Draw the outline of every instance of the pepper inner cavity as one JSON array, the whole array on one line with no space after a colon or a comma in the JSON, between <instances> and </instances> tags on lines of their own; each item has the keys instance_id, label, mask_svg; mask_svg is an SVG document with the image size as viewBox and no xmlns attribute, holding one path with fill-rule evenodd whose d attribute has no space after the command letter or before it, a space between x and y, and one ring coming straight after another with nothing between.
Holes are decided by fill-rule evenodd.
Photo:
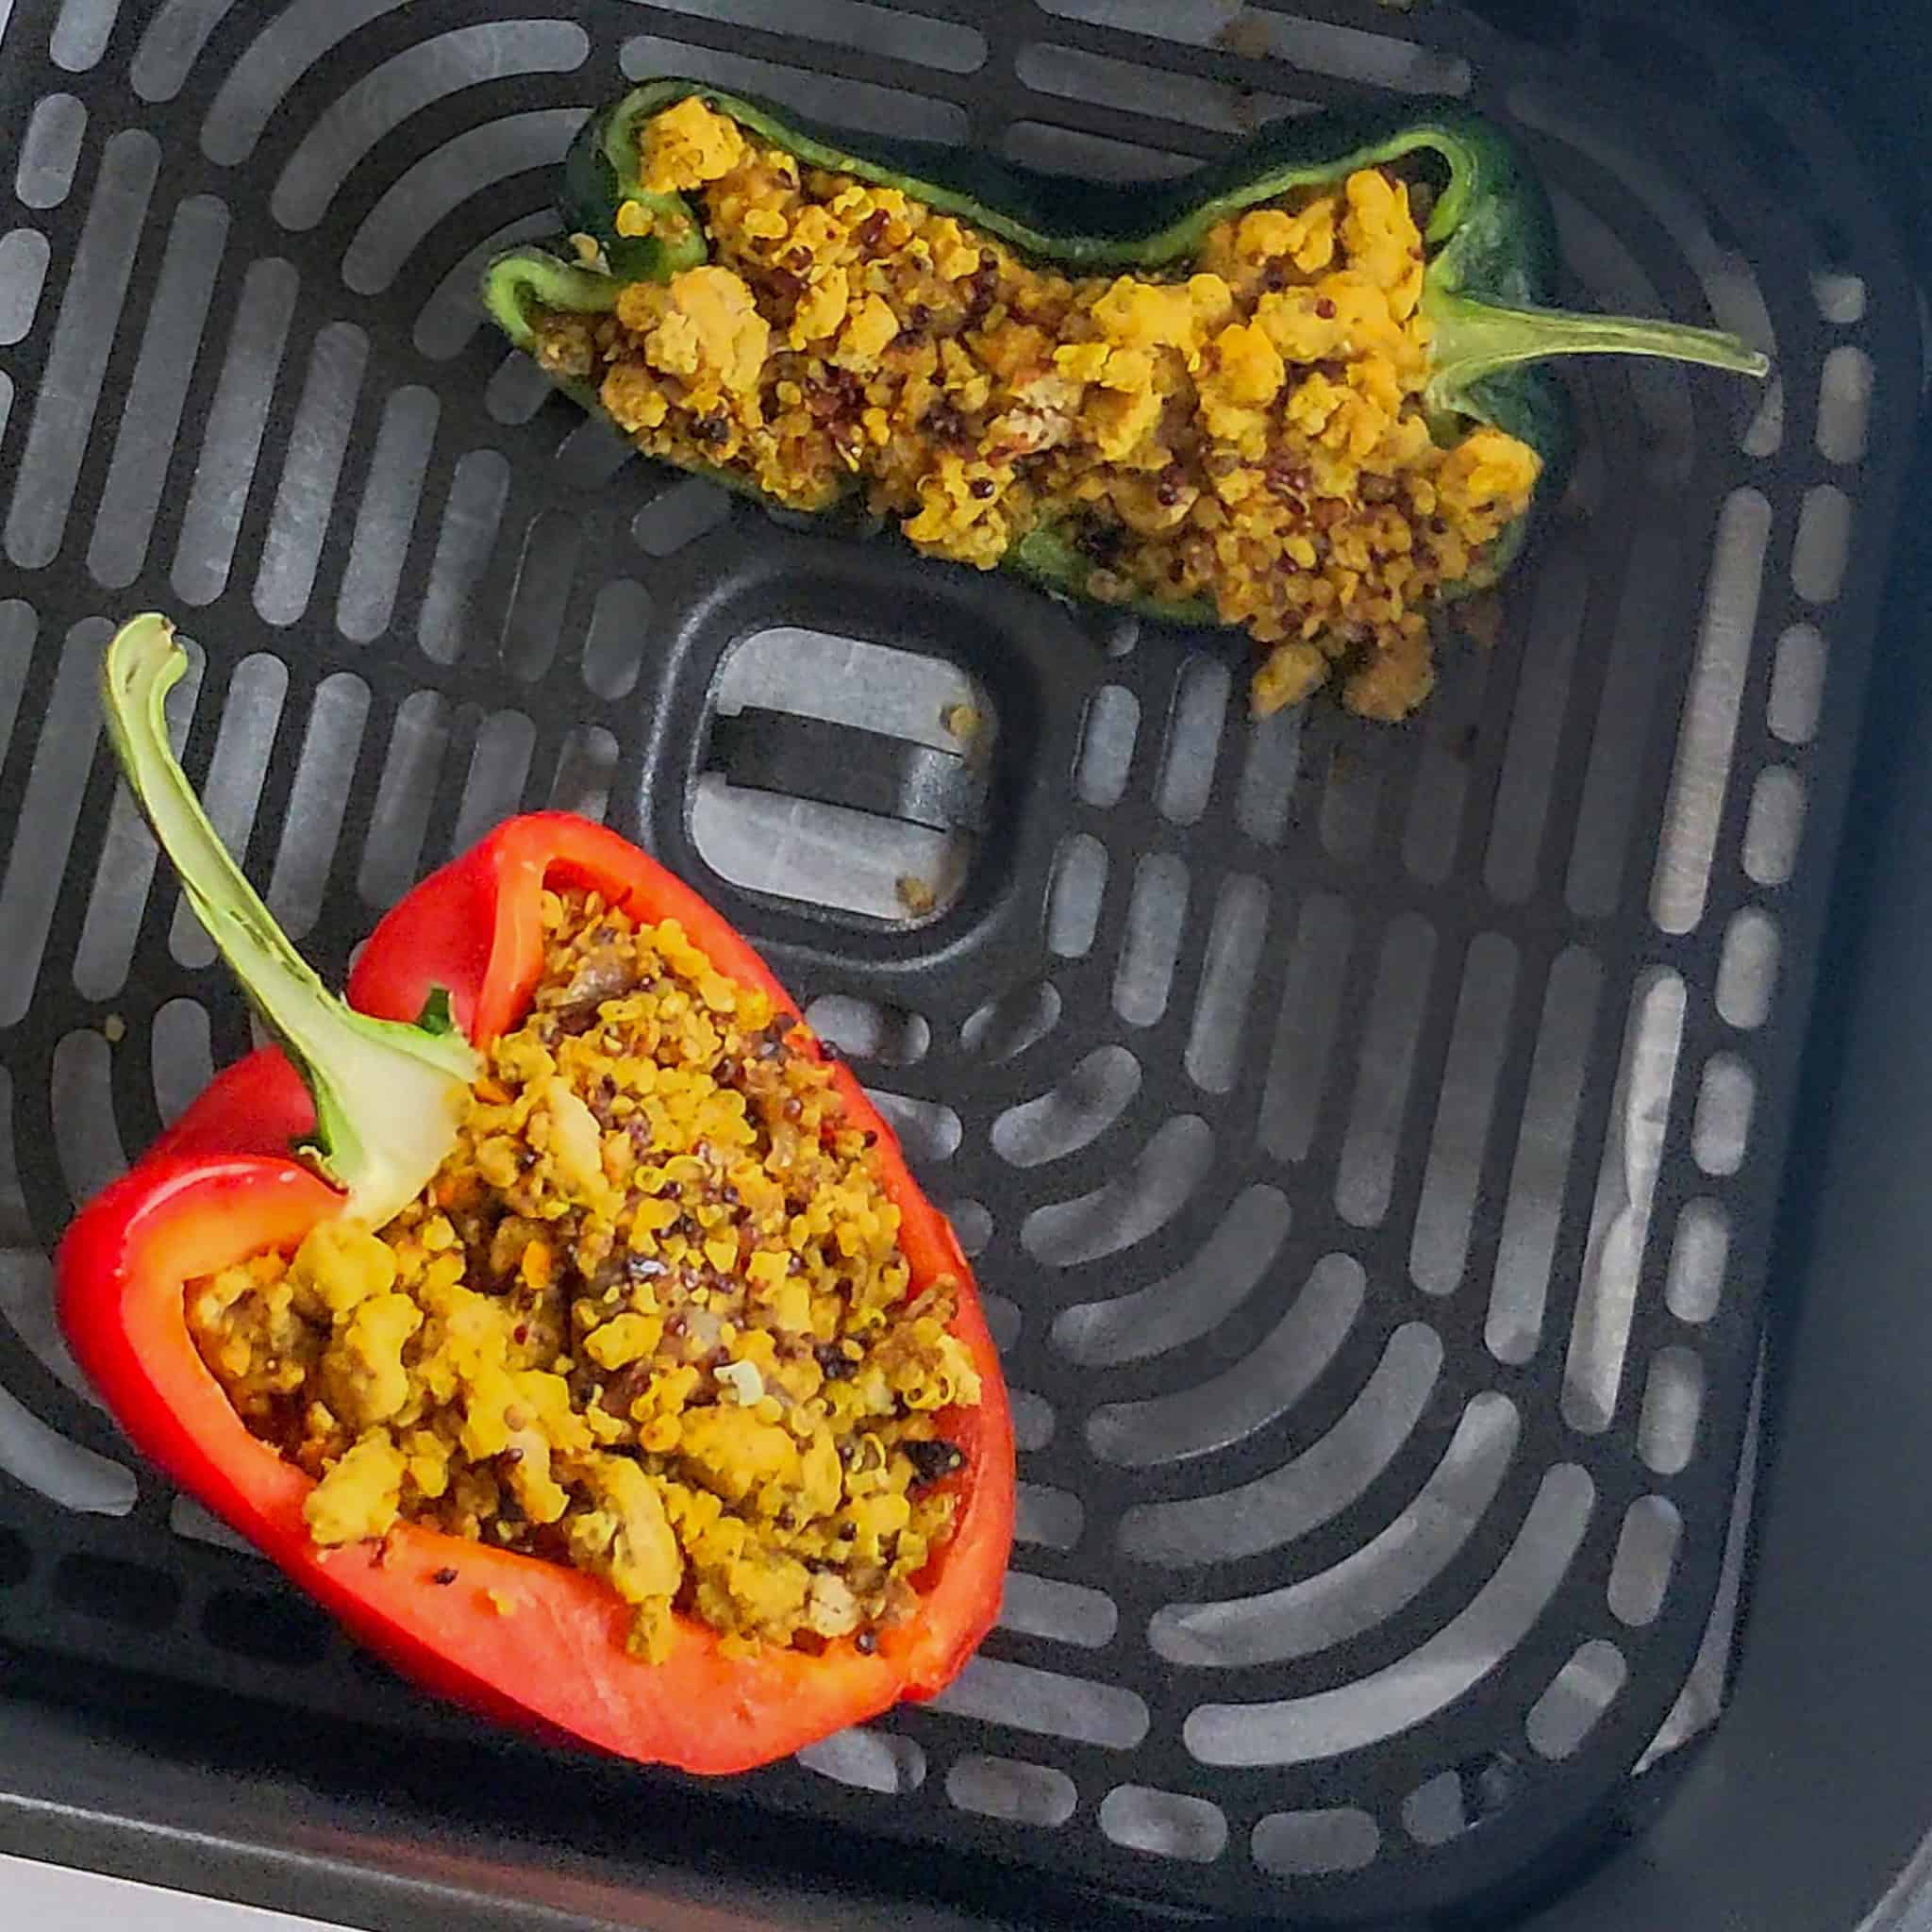
<instances>
[{"instance_id":1,"label":"pepper inner cavity","mask_svg":"<svg viewBox=\"0 0 1932 1932\"><path fill-rule=\"evenodd\" d=\"M693 96L647 119L640 128L641 182L650 196L684 195L703 225L711 258L668 279L626 283L608 314L536 311L537 358L551 374L596 384L606 411L651 455L726 469L792 508L822 509L855 487L921 551L990 569L1036 529L1072 543L1077 589L1106 601L1206 602L1269 649L1253 689L1258 711L1296 702L1339 670L1347 705L1366 716L1399 719L1425 698L1434 679L1426 614L1443 589L1483 579L1494 541L1526 510L1541 467L1535 450L1493 426L1474 425L1439 445L1424 412L1432 327L1420 307L1426 258L1408 182L1373 167L1215 225L1184 278L1067 275L896 190L805 165ZM626 237L684 225L676 204L626 201L615 220Z\"/></svg>"},{"instance_id":2,"label":"pepper inner cavity","mask_svg":"<svg viewBox=\"0 0 1932 1932\"><path fill-rule=\"evenodd\" d=\"M197 1347L250 1428L319 1479L305 1507L312 1537L329 1546L382 1537L400 1519L591 1572L636 1607L631 1648L661 1658L682 1613L744 1648L873 1637L913 1610L919 1578L952 1530L962 1454L941 1425L981 1396L969 1351L952 1332L957 1282L913 1283L868 1131L853 1124L828 1074L764 994L720 974L675 922L641 926L593 893L545 894L546 959L528 1019L490 1049L456 1148L423 1196L377 1233L334 1221L318 1224L291 1257L268 1254L189 1285L186 1311Z\"/></svg>"}]
</instances>

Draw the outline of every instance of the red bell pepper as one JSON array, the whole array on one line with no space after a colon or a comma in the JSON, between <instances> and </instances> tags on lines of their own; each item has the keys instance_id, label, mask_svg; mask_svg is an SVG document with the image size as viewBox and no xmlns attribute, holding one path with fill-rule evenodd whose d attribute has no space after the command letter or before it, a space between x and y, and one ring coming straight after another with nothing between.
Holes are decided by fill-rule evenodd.
<instances>
[{"instance_id":1,"label":"red bell pepper","mask_svg":"<svg viewBox=\"0 0 1932 1932\"><path fill-rule=\"evenodd\" d=\"M581 1572L400 1522L380 1545L318 1547L303 1517L311 1478L249 1432L195 1348L185 1319L185 1283L266 1250L291 1251L320 1218L353 1211L377 1225L429 1180L447 1150L479 1046L520 1023L542 966L540 896L545 888L593 888L643 922L675 918L722 973L795 1010L752 948L696 894L616 834L578 817L547 812L512 819L418 887L377 924L350 979L348 1007L322 991L218 841L167 747L160 700L186 662L164 620L148 616L126 625L110 647L105 688L111 733L136 791L192 902L282 1045L262 1048L220 1074L142 1160L77 1214L58 1254L59 1317L75 1356L140 1451L268 1555L374 1650L419 1684L495 1718L637 1759L721 1774L770 1761L904 1700L931 1697L956 1675L996 1617L1013 1524L1013 1456L1009 1413L995 1356L958 1241L908 1174L896 1138L841 1063L830 1068L851 1121L876 1133L880 1177L903 1215L901 1240L915 1288L948 1274L959 1283L955 1330L971 1351L984 1387L981 1404L941 1418L962 1453L955 1532L921 1580L919 1609L862 1654L848 1638L816 1655L767 1645L752 1656L730 1655L708 1626L681 1618L670 1657L647 1664L625 1650L632 1612L606 1584ZM310 1136L319 1171L289 1152Z\"/></svg>"}]
</instances>

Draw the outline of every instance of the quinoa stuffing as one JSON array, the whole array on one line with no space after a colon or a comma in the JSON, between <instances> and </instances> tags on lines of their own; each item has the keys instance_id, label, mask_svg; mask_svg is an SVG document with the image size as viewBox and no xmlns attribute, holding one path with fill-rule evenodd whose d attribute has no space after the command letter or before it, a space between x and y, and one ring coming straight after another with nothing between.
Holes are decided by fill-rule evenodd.
<instances>
[{"instance_id":1,"label":"quinoa stuffing","mask_svg":"<svg viewBox=\"0 0 1932 1932\"><path fill-rule=\"evenodd\" d=\"M1526 510L1541 465L1530 446L1488 425L1440 446L1424 413L1432 326L1420 309L1425 258L1410 186L1391 172L1364 168L1337 188L1296 192L1214 226L1186 278L1065 275L896 191L806 165L692 96L649 118L640 133L645 192L691 196L712 259L659 282L626 283L608 314L538 313L538 358L552 375L595 384L605 409L648 454L722 468L789 508L822 509L855 486L923 552L991 569L1031 531L1052 528L1083 557L1086 591L1105 601L1202 602L1269 649L1254 683L1258 712L1297 702L1339 671L1350 709L1391 721L1420 705L1434 681L1426 612L1442 591L1484 575L1489 546ZM617 213L620 234L644 235L660 214L629 201Z\"/></svg>"},{"instance_id":2,"label":"quinoa stuffing","mask_svg":"<svg viewBox=\"0 0 1932 1932\"><path fill-rule=\"evenodd\" d=\"M914 1608L920 1576L951 1531L961 1451L942 1434L945 1412L977 1405L982 1391L966 1346L950 1332L957 1284L943 1277L915 1294L869 1134L850 1124L831 1077L763 993L720 974L675 922L641 926L593 893L545 894L545 965L526 1023L490 1048L455 1149L424 1194L377 1233L336 1220L317 1224L291 1256L264 1255L188 1285L186 1312L197 1347L250 1429L317 1478L305 1508L312 1538L325 1546L379 1539L400 1519L580 1569L608 1581L635 1610L630 1648L654 1661L668 1654L677 1614L696 1619L745 1651L766 1642L812 1650L847 1636L865 1648Z\"/></svg>"}]
</instances>

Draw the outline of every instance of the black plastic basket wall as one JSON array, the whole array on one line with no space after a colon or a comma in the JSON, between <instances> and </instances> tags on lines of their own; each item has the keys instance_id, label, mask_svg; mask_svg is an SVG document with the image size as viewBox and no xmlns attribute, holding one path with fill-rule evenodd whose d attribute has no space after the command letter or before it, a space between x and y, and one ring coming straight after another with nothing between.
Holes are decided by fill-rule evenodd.
<instances>
[{"instance_id":1,"label":"black plastic basket wall","mask_svg":"<svg viewBox=\"0 0 1932 1932\"><path fill-rule=\"evenodd\" d=\"M112 615L168 608L197 647L177 710L191 771L289 928L331 970L408 884L509 810L551 802L606 817L684 869L760 942L877 1092L978 1261L1014 1390L1022 1454L1020 1541L1000 1630L946 1695L749 1780L757 1803L1192 1907L1338 1919L1423 1907L1494 1885L1611 1803L1716 1702L1687 1691L1719 1591L1756 1367L1766 1240L1920 350L1906 276L1848 152L1791 83L1676 8L1539 8L1540 45L1436 1L1238 9L1230 0L924 0L917 13L847 0L553 0L500 19L452 0L15 0L0 48L0 1640L75 1659L407 1732L468 1730L371 1669L259 1564L131 1460L54 1337L43 1257L71 1210L249 1039L246 1021L116 786L94 717L93 667ZM473 284L491 248L546 228L555 164L591 105L657 72L703 75L853 126L983 143L1038 166L1119 175L1177 173L1257 122L1358 98L1453 93L1511 127L1553 187L1578 303L1722 323L1776 352L1770 390L1655 367L1574 374L1585 447L1559 514L1421 722L1393 732L1313 709L1251 727L1226 642L1076 615L1014 586L805 534L630 458L481 325ZM827 724L869 730L877 761L814 757Z\"/></svg>"}]
</instances>

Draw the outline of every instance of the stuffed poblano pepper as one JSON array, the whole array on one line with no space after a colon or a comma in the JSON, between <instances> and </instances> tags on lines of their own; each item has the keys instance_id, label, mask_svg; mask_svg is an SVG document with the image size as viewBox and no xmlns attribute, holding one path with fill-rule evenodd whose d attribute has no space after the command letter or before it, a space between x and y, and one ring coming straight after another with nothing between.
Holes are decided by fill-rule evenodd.
<instances>
[{"instance_id":1,"label":"stuffed poblano pepper","mask_svg":"<svg viewBox=\"0 0 1932 1932\"><path fill-rule=\"evenodd\" d=\"M1349 708L1376 719L1405 716L1431 688L1430 609L1497 578L1521 547L1534 502L1566 454L1564 392L1538 364L1558 356L1605 352L1669 358L1761 376L1767 361L1735 337L1700 328L1550 310L1556 254L1547 200L1499 131L1457 110L1400 122L1316 117L1264 131L1222 164L1158 189L1084 184L926 144L847 142L709 87L667 78L642 86L587 124L567 160L560 248L518 247L492 262L484 288L491 314L555 379L654 456L791 509L891 520L924 553L1027 575L1049 589L1191 624L1242 625L1266 653L1253 686L1257 712L1276 710L1338 675Z\"/></svg>"}]
</instances>

